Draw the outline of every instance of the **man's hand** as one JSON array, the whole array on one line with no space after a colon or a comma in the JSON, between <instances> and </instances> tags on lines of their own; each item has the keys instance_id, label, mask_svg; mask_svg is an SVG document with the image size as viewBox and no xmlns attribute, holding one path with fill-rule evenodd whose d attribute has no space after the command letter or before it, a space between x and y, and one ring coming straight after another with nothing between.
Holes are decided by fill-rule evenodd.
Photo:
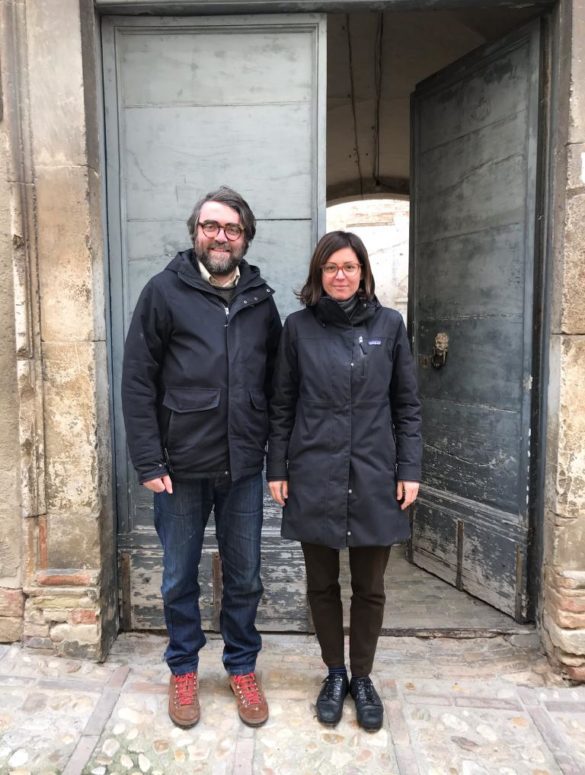
<instances>
[{"instance_id":1,"label":"man's hand","mask_svg":"<svg viewBox=\"0 0 585 775\"><path fill-rule=\"evenodd\" d=\"M401 509L404 510L410 506L414 502L417 497L419 489L419 482L403 481L398 481L396 495L398 501L401 502Z\"/></svg>"},{"instance_id":2,"label":"man's hand","mask_svg":"<svg viewBox=\"0 0 585 775\"><path fill-rule=\"evenodd\" d=\"M158 478L147 481L143 483L143 486L153 492L158 493L166 492L172 494L173 490L172 483L171 479L169 475L165 475L162 477Z\"/></svg>"},{"instance_id":3,"label":"man's hand","mask_svg":"<svg viewBox=\"0 0 585 775\"><path fill-rule=\"evenodd\" d=\"M273 500L283 508L288 497L288 480L276 480L268 482L268 486Z\"/></svg>"}]
</instances>

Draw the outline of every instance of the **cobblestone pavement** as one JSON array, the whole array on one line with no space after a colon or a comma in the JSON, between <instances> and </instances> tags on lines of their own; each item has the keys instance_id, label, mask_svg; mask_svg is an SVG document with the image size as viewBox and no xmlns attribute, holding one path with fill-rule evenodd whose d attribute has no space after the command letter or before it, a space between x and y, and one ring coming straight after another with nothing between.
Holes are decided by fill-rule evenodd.
<instances>
[{"instance_id":1,"label":"cobblestone pavement","mask_svg":"<svg viewBox=\"0 0 585 775\"><path fill-rule=\"evenodd\" d=\"M314 702L324 672L313 636L266 635L258 666L270 704L270 719L264 727L252 730L240 723L221 663L221 640L212 637L201 655L200 675L202 719L194 729L183 731L173 726L166 713L168 672L161 658L166 639L156 635L128 634L120 636L105 664L42 655L13 646L0 646L0 772L14 775L62 773L125 774L209 773L220 775L315 775L367 773L449 775L536 775L585 773L585 686L571 687L553 673L539 650L538 638L530 627L514 635L464 639L401 637L385 637L380 640L374 676L386 709L384 729L372 735L357 727L353 702L348 698L341 723L334 729L324 728L315 719Z\"/></svg>"}]
</instances>

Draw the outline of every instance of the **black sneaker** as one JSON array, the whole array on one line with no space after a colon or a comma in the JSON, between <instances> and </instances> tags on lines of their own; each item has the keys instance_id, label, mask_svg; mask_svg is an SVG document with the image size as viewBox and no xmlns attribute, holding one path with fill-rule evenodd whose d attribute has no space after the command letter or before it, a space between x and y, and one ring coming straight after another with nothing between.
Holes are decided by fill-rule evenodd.
<instances>
[{"instance_id":1,"label":"black sneaker","mask_svg":"<svg viewBox=\"0 0 585 775\"><path fill-rule=\"evenodd\" d=\"M377 731L382 727L383 719L383 705L381 700L374 687L370 678L368 676L357 678L352 677L349 688L350 693L353 698L355 703L358 723L364 730L373 732Z\"/></svg>"},{"instance_id":2,"label":"black sneaker","mask_svg":"<svg viewBox=\"0 0 585 775\"><path fill-rule=\"evenodd\" d=\"M323 724L333 726L337 724L341 718L344 701L349 689L349 684L347 675L343 674L330 674L324 679L322 688L319 694L316 702L317 716L319 721Z\"/></svg>"}]
</instances>

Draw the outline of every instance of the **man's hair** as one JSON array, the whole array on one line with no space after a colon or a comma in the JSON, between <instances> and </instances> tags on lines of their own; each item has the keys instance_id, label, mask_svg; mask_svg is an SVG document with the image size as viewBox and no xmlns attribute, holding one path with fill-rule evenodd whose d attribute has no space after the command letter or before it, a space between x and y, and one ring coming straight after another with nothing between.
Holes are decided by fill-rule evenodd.
<instances>
[{"instance_id":1,"label":"man's hair","mask_svg":"<svg viewBox=\"0 0 585 775\"><path fill-rule=\"evenodd\" d=\"M208 193L197 201L187 222L190 238L194 238L201 210L204 204L209 201L218 202L228 206L238 212L240 219L240 224L244 230L246 246L253 240L256 232L256 220L250 207L243 197L232 189L226 186L222 186L216 190Z\"/></svg>"},{"instance_id":2,"label":"man's hair","mask_svg":"<svg viewBox=\"0 0 585 775\"><path fill-rule=\"evenodd\" d=\"M308 277L302 289L296 294L302 303L309 307L318 303L324 292L322 284L322 268L333 254L339 250L348 247L354 251L361 266L361 276L358 294L369 301L374 298L375 284L367 251L365 246L361 239L354 233L342 231L333 231L326 234L319 240L311 258Z\"/></svg>"}]
</instances>

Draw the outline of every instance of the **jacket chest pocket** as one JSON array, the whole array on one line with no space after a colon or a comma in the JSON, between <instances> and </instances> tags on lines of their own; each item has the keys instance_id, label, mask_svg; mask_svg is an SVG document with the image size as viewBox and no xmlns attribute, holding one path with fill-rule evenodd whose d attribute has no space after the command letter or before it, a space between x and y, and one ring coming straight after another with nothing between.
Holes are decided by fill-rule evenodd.
<instances>
[{"instance_id":1,"label":"jacket chest pocket","mask_svg":"<svg viewBox=\"0 0 585 775\"><path fill-rule=\"evenodd\" d=\"M384 336L377 336L368 332L358 331L356 337L354 351L354 377L363 382L368 392L386 391L389 387L392 371L392 360L388 348L388 339Z\"/></svg>"}]
</instances>

